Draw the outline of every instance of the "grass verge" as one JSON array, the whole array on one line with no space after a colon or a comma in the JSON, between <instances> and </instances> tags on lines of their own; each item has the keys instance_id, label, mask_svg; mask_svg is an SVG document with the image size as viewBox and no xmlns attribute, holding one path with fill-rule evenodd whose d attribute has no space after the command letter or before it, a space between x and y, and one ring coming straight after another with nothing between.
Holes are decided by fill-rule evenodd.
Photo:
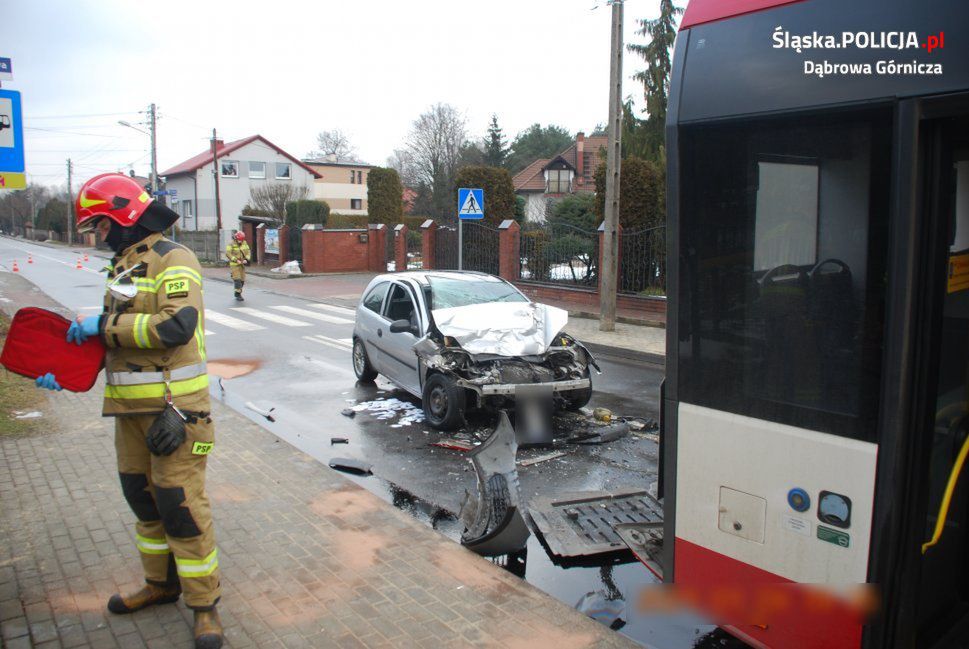
<instances>
[{"instance_id":1,"label":"grass verge","mask_svg":"<svg viewBox=\"0 0 969 649\"><path fill-rule=\"evenodd\" d=\"M17 415L40 410L46 401L42 392L27 378L0 368L0 436L6 436L26 434L39 430L42 418L17 419ZM0 348L5 342L10 320L6 315L0 313Z\"/></svg>"}]
</instances>

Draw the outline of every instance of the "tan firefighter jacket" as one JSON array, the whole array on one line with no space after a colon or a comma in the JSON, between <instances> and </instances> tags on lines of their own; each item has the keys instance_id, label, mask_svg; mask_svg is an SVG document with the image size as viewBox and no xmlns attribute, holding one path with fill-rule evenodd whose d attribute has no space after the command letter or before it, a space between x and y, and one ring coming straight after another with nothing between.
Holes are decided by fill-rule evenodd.
<instances>
[{"instance_id":1,"label":"tan firefighter jacket","mask_svg":"<svg viewBox=\"0 0 969 649\"><path fill-rule=\"evenodd\" d=\"M177 407L188 413L209 412L208 377L206 367L201 270L195 255L188 249L154 233L116 256L108 266L108 285L100 327L106 347L106 387L103 411L104 416L161 412L164 408L168 392ZM112 294L111 283L126 284L134 297L127 301ZM116 279L132 267L130 275Z\"/></svg>"},{"instance_id":2,"label":"tan firefighter jacket","mask_svg":"<svg viewBox=\"0 0 969 649\"><path fill-rule=\"evenodd\" d=\"M230 266L234 266L243 265L245 261L249 261L251 257L251 251L247 242L239 242L233 241L226 248L226 255Z\"/></svg>"}]
</instances>

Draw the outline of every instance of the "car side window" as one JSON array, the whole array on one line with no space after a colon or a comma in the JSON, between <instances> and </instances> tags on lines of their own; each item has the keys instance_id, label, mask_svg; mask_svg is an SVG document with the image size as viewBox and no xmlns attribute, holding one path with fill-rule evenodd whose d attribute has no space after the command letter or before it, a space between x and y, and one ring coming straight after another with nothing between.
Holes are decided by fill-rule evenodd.
<instances>
[{"instance_id":1,"label":"car side window","mask_svg":"<svg viewBox=\"0 0 969 649\"><path fill-rule=\"evenodd\" d=\"M389 282L382 282L371 289L371 290L366 296L363 301L363 306L375 313L380 314L382 303L390 285Z\"/></svg>"},{"instance_id":2,"label":"car side window","mask_svg":"<svg viewBox=\"0 0 969 649\"><path fill-rule=\"evenodd\" d=\"M413 301L408 291L402 286L398 284L394 284L386 309L386 316L390 321L407 320L416 325L418 322Z\"/></svg>"}]
</instances>

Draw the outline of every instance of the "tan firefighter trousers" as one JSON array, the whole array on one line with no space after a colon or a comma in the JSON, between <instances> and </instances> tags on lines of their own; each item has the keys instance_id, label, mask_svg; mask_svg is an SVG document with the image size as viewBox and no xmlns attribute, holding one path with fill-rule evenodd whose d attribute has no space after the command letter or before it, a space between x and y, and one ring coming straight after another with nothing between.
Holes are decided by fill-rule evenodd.
<instances>
[{"instance_id":1,"label":"tan firefighter trousers","mask_svg":"<svg viewBox=\"0 0 969 649\"><path fill-rule=\"evenodd\" d=\"M214 445L214 427L209 417L187 424L185 442L170 456L154 456L147 450L145 433L158 415L132 415L116 417L116 449L122 488L126 499L138 519L136 526L136 541L141 557L146 581L156 585L168 585L180 581L186 605L196 610L214 606L221 594L217 552L210 507L204 484L207 455Z\"/></svg>"}]
</instances>

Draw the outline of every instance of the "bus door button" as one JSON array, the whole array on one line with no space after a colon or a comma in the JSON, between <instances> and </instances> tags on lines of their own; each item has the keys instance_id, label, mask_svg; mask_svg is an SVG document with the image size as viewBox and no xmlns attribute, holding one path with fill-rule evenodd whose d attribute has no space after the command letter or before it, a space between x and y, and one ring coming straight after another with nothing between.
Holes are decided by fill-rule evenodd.
<instances>
[{"instance_id":1,"label":"bus door button","mask_svg":"<svg viewBox=\"0 0 969 649\"><path fill-rule=\"evenodd\" d=\"M721 531L754 542L763 543L765 539L766 519L766 499L730 488L722 486L720 488L719 517L718 527Z\"/></svg>"}]
</instances>

